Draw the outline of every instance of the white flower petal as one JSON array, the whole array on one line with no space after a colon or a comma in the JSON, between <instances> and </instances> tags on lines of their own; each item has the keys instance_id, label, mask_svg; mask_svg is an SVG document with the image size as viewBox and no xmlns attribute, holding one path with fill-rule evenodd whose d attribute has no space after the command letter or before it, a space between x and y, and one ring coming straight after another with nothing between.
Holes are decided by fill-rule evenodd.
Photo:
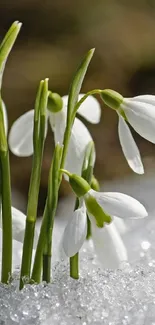
<instances>
[{"instance_id":1,"label":"white flower petal","mask_svg":"<svg viewBox=\"0 0 155 325\"><path fill-rule=\"evenodd\" d=\"M129 260L128 259L127 252L123 242L113 222L111 224L103 226L105 227L103 228L99 228L93 224L92 225L92 237L95 249L98 259L104 268L108 268L112 269L119 268L121 263L121 262Z\"/></svg>"},{"instance_id":2,"label":"white flower petal","mask_svg":"<svg viewBox=\"0 0 155 325\"><path fill-rule=\"evenodd\" d=\"M92 142L92 138L86 126L77 118L76 117L71 131L71 135L66 158L65 168L71 172L71 173L75 173L81 175L81 170L83 162L86 147L91 140ZM66 120L67 112L65 104L65 101L67 106L68 95L63 97L64 103L63 109L59 112L54 114L55 113L50 113L49 115L49 119L52 130L54 133L55 144L56 143L60 142L58 143L62 144L66 125ZM65 179L68 180L68 176L64 175ZM94 156L94 160L95 162L95 158Z\"/></svg>"},{"instance_id":3,"label":"white flower petal","mask_svg":"<svg viewBox=\"0 0 155 325\"><path fill-rule=\"evenodd\" d=\"M15 240L20 242L23 243L24 237L25 228L26 222L26 216L19 210L13 207L12 208L12 223L13 235L13 239L15 239Z\"/></svg>"},{"instance_id":4,"label":"white flower petal","mask_svg":"<svg viewBox=\"0 0 155 325\"><path fill-rule=\"evenodd\" d=\"M77 112L79 114L83 117L88 121L93 124L98 124L100 122L101 114L101 110L100 105L96 98L92 96L90 96L82 103ZM84 95L85 94L80 94L78 100L80 100Z\"/></svg>"},{"instance_id":5,"label":"white flower petal","mask_svg":"<svg viewBox=\"0 0 155 325\"><path fill-rule=\"evenodd\" d=\"M141 96L136 96L132 98L129 99L132 101L134 101L146 103L153 105L155 105L155 96L153 95L139 95Z\"/></svg>"},{"instance_id":6,"label":"white flower petal","mask_svg":"<svg viewBox=\"0 0 155 325\"><path fill-rule=\"evenodd\" d=\"M122 105L121 103L121 107L124 111L128 120L128 121L138 134L139 134L144 138L149 141L153 143L155 143L155 106L147 103L135 101L131 101L130 99L124 99Z\"/></svg>"},{"instance_id":7,"label":"white flower petal","mask_svg":"<svg viewBox=\"0 0 155 325\"><path fill-rule=\"evenodd\" d=\"M118 231L121 235L126 233L128 230L128 228L124 220L115 216L113 216L113 223Z\"/></svg>"},{"instance_id":8,"label":"white flower petal","mask_svg":"<svg viewBox=\"0 0 155 325\"><path fill-rule=\"evenodd\" d=\"M10 150L17 156L25 157L29 156L33 154L33 126L34 110L31 110L24 114L15 121L11 128L9 136L9 142Z\"/></svg>"},{"instance_id":9,"label":"white flower petal","mask_svg":"<svg viewBox=\"0 0 155 325\"><path fill-rule=\"evenodd\" d=\"M25 230L26 220L26 215L19 210L13 207L11 208L12 212L12 233L13 239L19 242L23 243ZM37 230L35 230L34 241L34 247L36 247L38 238L38 234ZM2 217L0 217L0 228L2 228Z\"/></svg>"},{"instance_id":10,"label":"white flower petal","mask_svg":"<svg viewBox=\"0 0 155 325\"><path fill-rule=\"evenodd\" d=\"M70 141L67 154L65 168L71 172L72 173L81 174L81 170L85 153L86 147L91 140L92 142L92 138L87 128L86 127L79 119L75 118L74 124L72 128ZM95 161L95 156L94 159Z\"/></svg>"},{"instance_id":11,"label":"white flower petal","mask_svg":"<svg viewBox=\"0 0 155 325\"><path fill-rule=\"evenodd\" d=\"M65 229L63 236L63 246L65 254L69 257L73 256L79 251L83 244L86 237L87 231L87 222L86 211L84 207L81 207L73 212L72 219L71 217Z\"/></svg>"},{"instance_id":12,"label":"white flower petal","mask_svg":"<svg viewBox=\"0 0 155 325\"><path fill-rule=\"evenodd\" d=\"M129 128L127 124L124 120L122 116L119 115L119 120L118 131L120 143L125 157L129 165L133 171L139 174L143 174L144 172L143 164L142 163L140 154L137 146L134 140Z\"/></svg>"},{"instance_id":13,"label":"white flower petal","mask_svg":"<svg viewBox=\"0 0 155 325\"><path fill-rule=\"evenodd\" d=\"M25 230L26 222L26 215L24 214L19 210L13 207L12 208L12 225L13 235L13 239L19 242L23 243ZM34 248L36 248L38 239L38 232L35 228L34 241Z\"/></svg>"},{"instance_id":14,"label":"white flower petal","mask_svg":"<svg viewBox=\"0 0 155 325\"><path fill-rule=\"evenodd\" d=\"M69 96L68 95L64 95L63 97L62 95L63 105L63 109L65 107L66 110L68 103L68 98Z\"/></svg>"},{"instance_id":15,"label":"white flower petal","mask_svg":"<svg viewBox=\"0 0 155 325\"><path fill-rule=\"evenodd\" d=\"M88 121L93 124L97 124L100 122L101 114L101 108L99 103L95 97L91 96L90 96L82 103L77 112L79 114L83 117ZM68 101L68 95L66 95L62 97L63 101L64 107L67 107ZM85 94L79 94L78 101L82 98Z\"/></svg>"},{"instance_id":16,"label":"white flower petal","mask_svg":"<svg viewBox=\"0 0 155 325\"><path fill-rule=\"evenodd\" d=\"M103 192L97 192L91 189L88 193L96 198L97 201L106 213L112 216L115 215L118 217L126 219L128 218L132 219L133 218L137 219L146 217L148 214L144 206L137 200L132 197L122 193L114 192L107 192L101 193Z\"/></svg>"},{"instance_id":17,"label":"white flower petal","mask_svg":"<svg viewBox=\"0 0 155 325\"><path fill-rule=\"evenodd\" d=\"M91 140L92 142L92 138L87 128L79 119L75 118L75 120L72 128L71 135L66 158L65 168L72 173L81 174L81 170L85 152L86 147ZM60 112L55 114L51 113L49 118L50 122L50 124L54 133L55 144L59 142L62 145L65 128L66 122L66 114L64 110ZM64 175L65 179L68 179L68 176ZM95 161L95 156L94 159Z\"/></svg>"},{"instance_id":18,"label":"white flower petal","mask_svg":"<svg viewBox=\"0 0 155 325\"><path fill-rule=\"evenodd\" d=\"M67 113L65 108L62 109L62 110L56 113L53 113L49 112L49 120L51 128L54 133L54 137L55 143L56 145L59 141L60 146L63 142L63 140L66 124L66 115Z\"/></svg>"}]
</instances>

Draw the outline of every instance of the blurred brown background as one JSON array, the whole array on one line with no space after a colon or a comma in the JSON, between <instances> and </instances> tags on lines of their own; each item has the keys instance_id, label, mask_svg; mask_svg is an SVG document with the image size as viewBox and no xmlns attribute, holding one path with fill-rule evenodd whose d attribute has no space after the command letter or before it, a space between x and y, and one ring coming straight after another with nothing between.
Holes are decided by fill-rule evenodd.
<instances>
[{"instance_id":1,"label":"blurred brown background","mask_svg":"<svg viewBox=\"0 0 155 325\"><path fill-rule=\"evenodd\" d=\"M37 87L39 82L42 78L49 77L50 89L63 95L68 93L69 83L76 68L83 55L92 47L96 48L95 54L85 79L82 90L84 92L96 88L111 88L120 92L125 96L132 96L147 93L155 94L155 1L151 0L101 0L95 1L91 0L75 1L64 0L60 1L44 0L33 0L9 1L1 1L0 8L0 33L1 39L14 20L19 20L24 23L21 32L7 63L3 85L3 97L7 106L10 126L17 117L33 107ZM128 173L132 173L128 166L122 153L118 139L116 113L102 105L103 111L100 126L93 126L87 123L96 144L97 155L96 174L101 180L122 177ZM22 193L27 194L32 158L18 158L11 155L12 171L12 186ZM49 131L49 138L47 142L42 177L40 199L40 207L42 208L46 192L47 178L53 148L51 144L52 135ZM155 167L154 153L155 147L141 138L133 132L141 152L146 170ZM67 192L66 185L62 188L61 193Z\"/></svg>"}]
</instances>

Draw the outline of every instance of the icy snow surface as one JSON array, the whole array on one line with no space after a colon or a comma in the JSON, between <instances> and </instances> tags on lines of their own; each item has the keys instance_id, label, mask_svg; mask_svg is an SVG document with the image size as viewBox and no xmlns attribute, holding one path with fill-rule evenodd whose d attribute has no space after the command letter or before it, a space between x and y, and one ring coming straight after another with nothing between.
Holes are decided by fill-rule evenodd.
<instances>
[{"instance_id":1,"label":"icy snow surface","mask_svg":"<svg viewBox=\"0 0 155 325\"><path fill-rule=\"evenodd\" d=\"M99 265L93 251L91 243L86 243L80 253L80 280L78 281L69 278L69 272L68 261L57 261L58 252L58 248L54 251L53 274L53 283L48 285L44 283L32 286L26 285L24 289L19 292L18 287L18 271L17 268L12 283L8 286L0 284L0 325L14 325L18 324L25 325L85 325L89 324L94 325L130 325L155 325L155 215L154 211L155 193L155 179L151 177L142 181L129 181L122 183L105 184L105 190L110 191L120 191L132 195L141 201L149 209L149 217L144 220L126 222L120 231L128 252L129 259L129 263L122 263L120 270L103 270ZM59 214L68 214L73 205L73 201L66 200L59 208ZM60 239L65 222L60 218L55 228L55 242Z\"/></svg>"}]
</instances>

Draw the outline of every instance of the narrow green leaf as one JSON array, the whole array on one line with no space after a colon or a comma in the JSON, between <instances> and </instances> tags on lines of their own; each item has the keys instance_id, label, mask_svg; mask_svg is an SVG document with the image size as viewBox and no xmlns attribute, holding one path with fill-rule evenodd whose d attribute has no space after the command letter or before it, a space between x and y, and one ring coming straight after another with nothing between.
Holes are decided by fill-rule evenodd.
<instances>
[{"instance_id":1,"label":"narrow green leaf","mask_svg":"<svg viewBox=\"0 0 155 325\"><path fill-rule=\"evenodd\" d=\"M91 49L85 56L79 66L73 78L72 82L70 86L68 102L68 119L70 119L75 106L78 100L78 98L81 88L84 78L88 68L90 62L94 53L95 49Z\"/></svg>"},{"instance_id":2,"label":"narrow green leaf","mask_svg":"<svg viewBox=\"0 0 155 325\"><path fill-rule=\"evenodd\" d=\"M8 31L5 36L0 46L0 86L1 84L1 83L5 66L8 56L13 46L19 32L22 24L17 21L13 23Z\"/></svg>"},{"instance_id":3,"label":"narrow green leaf","mask_svg":"<svg viewBox=\"0 0 155 325\"><path fill-rule=\"evenodd\" d=\"M46 115L48 96L48 79L45 79L40 82L38 89L35 103L34 116L34 122L33 139L34 149L37 149L38 148L40 144L39 145L40 141L42 143L44 139L45 134L46 122Z\"/></svg>"},{"instance_id":4,"label":"narrow green leaf","mask_svg":"<svg viewBox=\"0 0 155 325\"><path fill-rule=\"evenodd\" d=\"M58 189L58 181L60 169L61 158L62 154L63 147L58 143L55 148L54 154L50 171L48 186L48 199L50 207L51 209L52 207L51 205L54 200L55 202L55 197L57 197Z\"/></svg>"},{"instance_id":5,"label":"narrow green leaf","mask_svg":"<svg viewBox=\"0 0 155 325\"><path fill-rule=\"evenodd\" d=\"M48 80L49 80L47 77L44 81L41 95L40 102L40 114L41 116L45 116L46 114L48 99Z\"/></svg>"},{"instance_id":6,"label":"narrow green leaf","mask_svg":"<svg viewBox=\"0 0 155 325\"><path fill-rule=\"evenodd\" d=\"M46 213L45 217L47 218L47 222L45 238L45 243L43 255L43 280L50 283L51 267L52 246L52 239L54 220L55 215L58 201L59 178L59 172L61 160L62 152L62 148L58 143L55 148L54 155L51 166L50 170L48 186L47 205Z\"/></svg>"},{"instance_id":7,"label":"narrow green leaf","mask_svg":"<svg viewBox=\"0 0 155 325\"><path fill-rule=\"evenodd\" d=\"M39 115L40 100L42 92L42 89L44 84L44 80L41 80L39 84L39 86L37 90L36 100L35 100L34 115L34 120L36 123L39 119L39 117L40 113Z\"/></svg>"}]
</instances>

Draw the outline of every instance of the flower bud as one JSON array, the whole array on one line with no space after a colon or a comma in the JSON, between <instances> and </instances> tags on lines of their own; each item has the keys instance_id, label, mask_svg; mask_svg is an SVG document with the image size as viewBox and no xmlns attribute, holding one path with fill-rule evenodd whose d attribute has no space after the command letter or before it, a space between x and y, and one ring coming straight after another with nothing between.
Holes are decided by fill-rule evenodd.
<instances>
[{"instance_id":1,"label":"flower bud","mask_svg":"<svg viewBox=\"0 0 155 325\"><path fill-rule=\"evenodd\" d=\"M81 197L85 195L90 189L90 185L81 177L75 174L71 174L69 177L69 182L73 190L78 197Z\"/></svg>"},{"instance_id":2,"label":"flower bud","mask_svg":"<svg viewBox=\"0 0 155 325\"><path fill-rule=\"evenodd\" d=\"M109 89L106 89L102 91L100 95L101 95L101 97L105 104L115 110L119 109L121 104L123 101L123 96L121 95L117 92L113 90Z\"/></svg>"},{"instance_id":3,"label":"flower bud","mask_svg":"<svg viewBox=\"0 0 155 325\"><path fill-rule=\"evenodd\" d=\"M63 105L63 101L60 95L56 93L51 93L53 92L49 91L48 100L48 102L47 106L49 111L53 113L56 113L62 110Z\"/></svg>"},{"instance_id":4,"label":"flower bud","mask_svg":"<svg viewBox=\"0 0 155 325\"><path fill-rule=\"evenodd\" d=\"M88 213L94 217L96 222L96 225L100 228L102 228L104 225L104 223L110 223L112 221L111 217L104 212L102 208L98 203L94 197L88 193L89 194L86 194L84 198Z\"/></svg>"}]
</instances>

